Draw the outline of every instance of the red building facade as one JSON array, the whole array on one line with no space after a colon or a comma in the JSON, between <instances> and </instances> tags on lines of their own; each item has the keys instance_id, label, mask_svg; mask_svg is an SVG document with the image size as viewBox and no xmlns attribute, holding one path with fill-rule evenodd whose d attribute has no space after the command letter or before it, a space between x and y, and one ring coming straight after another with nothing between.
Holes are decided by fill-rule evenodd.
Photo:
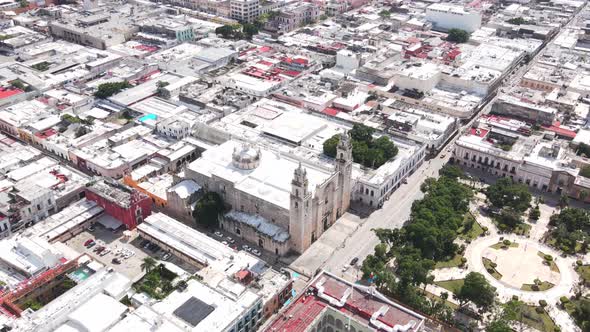
<instances>
[{"instance_id":1,"label":"red building facade","mask_svg":"<svg viewBox=\"0 0 590 332\"><path fill-rule=\"evenodd\" d=\"M152 201L148 196L132 188L115 181L103 179L90 184L85 191L87 199L95 202L103 208L105 212L122 222L129 230L135 229L145 218L151 214Z\"/></svg>"}]
</instances>

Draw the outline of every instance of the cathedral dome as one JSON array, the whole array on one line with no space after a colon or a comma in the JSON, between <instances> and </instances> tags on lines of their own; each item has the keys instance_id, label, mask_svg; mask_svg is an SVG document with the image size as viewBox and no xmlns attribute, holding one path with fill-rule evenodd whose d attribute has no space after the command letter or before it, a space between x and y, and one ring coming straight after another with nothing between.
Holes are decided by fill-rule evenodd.
<instances>
[{"instance_id":1,"label":"cathedral dome","mask_svg":"<svg viewBox=\"0 0 590 332\"><path fill-rule=\"evenodd\" d=\"M256 148L249 144L242 144L241 147L235 147L232 154L232 162L233 166L240 169L249 170L254 169L259 166L261 157L260 149Z\"/></svg>"}]
</instances>

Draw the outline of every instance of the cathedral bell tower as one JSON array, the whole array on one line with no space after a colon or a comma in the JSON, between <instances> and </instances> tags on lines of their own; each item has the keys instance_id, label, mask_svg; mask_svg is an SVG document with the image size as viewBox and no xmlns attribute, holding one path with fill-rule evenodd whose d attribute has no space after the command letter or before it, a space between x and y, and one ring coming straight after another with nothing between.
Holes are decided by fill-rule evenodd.
<instances>
[{"instance_id":1,"label":"cathedral bell tower","mask_svg":"<svg viewBox=\"0 0 590 332\"><path fill-rule=\"evenodd\" d=\"M291 184L290 207L290 213L289 232L291 237L292 247L296 252L301 253L311 245L312 239L312 227L311 222L312 212L312 196L308 189L308 181L306 169L299 162L299 166L295 169L293 178Z\"/></svg>"},{"instance_id":2,"label":"cathedral bell tower","mask_svg":"<svg viewBox=\"0 0 590 332\"><path fill-rule=\"evenodd\" d=\"M337 147L336 164L336 170L338 173L338 183L339 193L338 198L340 201L338 205L337 216L338 218L346 211L347 211L350 205L351 195L352 161L353 163L352 150L352 143L347 131L341 134Z\"/></svg>"}]
</instances>

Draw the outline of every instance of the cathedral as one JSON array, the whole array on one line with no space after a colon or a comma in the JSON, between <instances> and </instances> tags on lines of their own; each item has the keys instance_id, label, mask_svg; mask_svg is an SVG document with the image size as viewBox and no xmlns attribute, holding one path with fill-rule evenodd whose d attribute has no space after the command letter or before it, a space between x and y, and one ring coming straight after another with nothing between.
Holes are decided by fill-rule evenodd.
<instances>
[{"instance_id":1,"label":"cathedral","mask_svg":"<svg viewBox=\"0 0 590 332\"><path fill-rule=\"evenodd\" d=\"M349 208L351 196L352 152L352 144L347 134L342 134L337 150L336 160L333 164L323 163L315 163L270 149L259 147L249 143L231 140L204 152L200 158L189 165L185 175L207 190L220 194L231 210L220 219L220 227L237 237L256 244L265 250L280 255L291 253L302 253Z\"/></svg>"}]
</instances>

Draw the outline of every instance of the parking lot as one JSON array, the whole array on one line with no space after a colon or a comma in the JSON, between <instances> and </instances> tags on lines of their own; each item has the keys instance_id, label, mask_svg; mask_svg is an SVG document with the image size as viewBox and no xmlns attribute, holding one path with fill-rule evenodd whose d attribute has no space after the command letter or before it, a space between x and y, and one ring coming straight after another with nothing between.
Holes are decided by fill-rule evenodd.
<instances>
[{"instance_id":1,"label":"parking lot","mask_svg":"<svg viewBox=\"0 0 590 332\"><path fill-rule=\"evenodd\" d=\"M155 245L151 245L146 241L138 237L137 232L131 232L131 237L125 237L122 229L115 232L96 224L94 231L87 230L66 242L71 247L81 253L86 253L105 265L113 267L114 270L123 274L134 281L138 280L143 274L141 267L144 258L150 256L157 260L165 260L174 264L191 274L196 272L196 268L189 265L172 255L165 252ZM89 240L93 240L95 244L88 246ZM103 246L104 250L98 251Z\"/></svg>"}]
</instances>

